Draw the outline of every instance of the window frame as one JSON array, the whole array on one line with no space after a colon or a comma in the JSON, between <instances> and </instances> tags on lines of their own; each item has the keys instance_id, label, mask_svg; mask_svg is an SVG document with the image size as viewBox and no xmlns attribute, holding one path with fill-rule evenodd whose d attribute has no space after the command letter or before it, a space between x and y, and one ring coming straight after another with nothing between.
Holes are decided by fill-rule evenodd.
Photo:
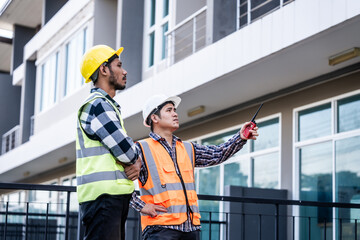
<instances>
[{"instance_id":1,"label":"window frame","mask_svg":"<svg viewBox=\"0 0 360 240\"><path fill-rule=\"evenodd\" d=\"M165 58L162 57L163 53L163 27L167 22L168 26L168 31L172 26L172 15L173 1L168 1L168 14L164 17L164 0L155 0L155 22L152 26L150 22L151 18L151 1L145 1L144 20L144 26L143 49L143 72L152 74L155 70L159 64L163 63L167 58L167 53L166 49L167 43L165 43ZM150 35L154 33L154 39L153 43L154 47L153 52L153 63L154 64L150 65L150 48L151 50L150 41ZM166 37L164 41L167 41Z\"/></svg>"},{"instance_id":2,"label":"window frame","mask_svg":"<svg viewBox=\"0 0 360 240\"><path fill-rule=\"evenodd\" d=\"M251 152L251 145L253 144L248 142L244 147L248 147L248 153L235 157L237 158L230 159L219 165L207 167L205 168L210 168L218 166L220 167L220 187L219 191L220 195L224 195L224 166L231 163L238 162L244 159L249 160L249 169L248 187L254 187L253 180L253 158L264 155L278 152L279 156L278 175L278 186L274 189L281 189L281 141L282 143L281 134L282 118L281 113L276 113L256 120L257 123L261 123L277 118L279 119L279 128L278 132L279 136L279 146L267 149ZM202 135L191 140L197 143L202 144L202 140L222 134L228 132L241 129L241 127L244 123L236 125L231 127L219 130L208 134ZM197 176L196 182L199 182L199 171L204 168L194 168ZM199 186L197 183L196 188L197 193L199 190Z\"/></svg>"},{"instance_id":3,"label":"window frame","mask_svg":"<svg viewBox=\"0 0 360 240\"><path fill-rule=\"evenodd\" d=\"M310 146L316 144L328 142L331 142L332 148L332 157L331 161L332 169L332 201L336 202L336 196L337 192L336 185L336 142L340 140L347 139L358 136L360 136L360 129L351 130L346 132L337 132L338 116L337 111L338 105L338 101L350 97L360 94L360 90L353 91L338 95L318 101L298 107L293 109L293 131L292 133L293 137L292 141L293 163L293 191L292 195L294 200L300 200L301 175L300 158L299 154L302 147ZM303 110L310 109L322 105L329 103L331 104L331 134L324 136L303 141L298 141L298 130L299 124L298 113ZM293 211L295 215L300 215L300 206L293 206ZM335 220L332 234L334 236L337 234L338 222ZM337 218L337 210L334 208L332 212L333 217ZM300 226L300 221L298 219L295 223L297 227L298 230ZM300 233L299 230L294 234L298 237Z\"/></svg>"},{"instance_id":4,"label":"window frame","mask_svg":"<svg viewBox=\"0 0 360 240\"><path fill-rule=\"evenodd\" d=\"M74 95L79 91L87 85L84 84L75 90L64 96L65 78L65 74L66 58L65 53L67 44L76 37L77 33L82 32L86 29L86 36L92 36L92 26L90 18L86 18L75 28L69 32L60 40L58 44L49 49L46 53L36 60L35 64L36 68L36 84L35 111L35 116L44 114L45 113L70 96ZM49 58L58 51L58 66L57 93L57 102L44 109L41 109L41 93L42 71L42 67L49 59ZM86 50L92 45L92 39L88 37L84 40Z\"/></svg>"}]
</instances>

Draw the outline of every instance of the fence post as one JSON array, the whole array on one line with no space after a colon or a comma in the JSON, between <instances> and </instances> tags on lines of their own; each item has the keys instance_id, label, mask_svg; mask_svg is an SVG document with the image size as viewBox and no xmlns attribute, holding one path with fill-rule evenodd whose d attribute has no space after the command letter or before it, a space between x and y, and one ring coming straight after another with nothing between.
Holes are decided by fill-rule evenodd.
<instances>
[{"instance_id":1,"label":"fence post","mask_svg":"<svg viewBox=\"0 0 360 240\"><path fill-rule=\"evenodd\" d=\"M279 240L279 204L277 204L279 203L275 204L275 218L276 216L275 221L275 239L278 240Z\"/></svg>"},{"instance_id":2,"label":"fence post","mask_svg":"<svg viewBox=\"0 0 360 240\"><path fill-rule=\"evenodd\" d=\"M26 218L25 233L25 240L29 239L28 238L28 220L29 206L29 202L27 202L26 205Z\"/></svg>"},{"instance_id":3,"label":"fence post","mask_svg":"<svg viewBox=\"0 0 360 240\"><path fill-rule=\"evenodd\" d=\"M4 240L6 240L7 230L8 215L8 208L9 202L7 202L6 205L6 212L5 219L4 234Z\"/></svg>"},{"instance_id":4,"label":"fence post","mask_svg":"<svg viewBox=\"0 0 360 240\"><path fill-rule=\"evenodd\" d=\"M68 240L69 236L68 237L69 233L69 221L70 205L70 193L72 192L68 191L67 192L67 197L66 212L66 216L65 231L65 240Z\"/></svg>"},{"instance_id":5,"label":"fence post","mask_svg":"<svg viewBox=\"0 0 360 240\"><path fill-rule=\"evenodd\" d=\"M211 228L212 216L212 212L209 212L209 240L211 240Z\"/></svg>"},{"instance_id":6,"label":"fence post","mask_svg":"<svg viewBox=\"0 0 360 240\"><path fill-rule=\"evenodd\" d=\"M48 222L49 208L49 203L47 203L46 215L45 230L45 240L47 240L48 226Z\"/></svg>"},{"instance_id":7,"label":"fence post","mask_svg":"<svg viewBox=\"0 0 360 240\"><path fill-rule=\"evenodd\" d=\"M261 230L262 225L261 227L262 222L261 224L262 220L262 216L263 215L259 214L259 222L258 235L258 239L261 240L261 232L262 228Z\"/></svg>"},{"instance_id":8,"label":"fence post","mask_svg":"<svg viewBox=\"0 0 360 240\"><path fill-rule=\"evenodd\" d=\"M327 221L326 223L326 218L324 218L324 239L326 240L326 227Z\"/></svg>"},{"instance_id":9,"label":"fence post","mask_svg":"<svg viewBox=\"0 0 360 240\"><path fill-rule=\"evenodd\" d=\"M308 225L309 229L308 234L308 239L310 240L311 238L311 217L308 217Z\"/></svg>"}]
</instances>

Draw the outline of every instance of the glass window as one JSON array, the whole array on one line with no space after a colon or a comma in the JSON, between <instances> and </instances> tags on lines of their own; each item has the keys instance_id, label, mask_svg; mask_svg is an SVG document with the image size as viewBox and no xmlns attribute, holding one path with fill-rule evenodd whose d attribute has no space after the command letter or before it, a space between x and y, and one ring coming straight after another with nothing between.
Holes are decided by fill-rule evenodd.
<instances>
[{"instance_id":1,"label":"glass window","mask_svg":"<svg viewBox=\"0 0 360 240\"><path fill-rule=\"evenodd\" d=\"M156 8L155 0L151 0L151 4L150 17L150 26L153 26L155 24L155 20Z\"/></svg>"},{"instance_id":2,"label":"glass window","mask_svg":"<svg viewBox=\"0 0 360 240\"><path fill-rule=\"evenodd\" d=\"M162 34L163 34L162 43L162 59L166 59L165 58L167 54L167 46L166 41L167 39L165 34L168 30L168 23L166 23L163 25L163 29Z\"/></svg>"},{"instance_id":3,"label":"glass window","mask_svg":"<svg viewBox=\"0 0 360 240\"><path fill-rule=\"evenodd\" d=\"M359 203L360 189L360 166L359 162L360 150L360 136L350 138L336 141L335 153L336 165L336 201L346 203ZM351 220L353 223L355 218L360 219L360 209L339 209L338 211L339 217L343 218L347 218L351 215Z\"/></svg>"},{"instance_id":4,"label":"glass window","mask_svg":"<svg viewBox=\"0 0 360 240\"><path fill-rule=\"evenodd\" d=\"M154 46L155 48L154 44L155 44L154 40L155 36L154 32L152 32L149 37L149 67L153 66L154 64Z\"/></svg>"},{"instance_id":5,"label":"glass window","mask_svg":"<svg viewBox=\"0 0 360 240\"><path fill-rule=\"evenodd\" d=\"M82 56L85 52L87 48L86 44L87 32L86 28L81 31L75 35L75 36L71 41L66 44L65 49L65 59L66 57L65 74L64 97L78 89L84 84L84 80L79 70L79 67Z\"/></svg>"},{"instance_id":6,"label":"glass window","mask_svg":"<svg viewBox=\"0 0 360 240\"><path fill-rule=\"evenodd\" d=\"M301 200L327 200L331 201L332 181L332 142L325 142L325 143L321 143L307 146L300 149L300 153L299 158L300 162L301 190ZM320 196L322 194L326 195L326 199Z\"/></svg>"},{"instance_id":7,"label":"glass window","mask_svg":"<svg viewBox=\"0 0 360 240\"><path fill-rule=\"evenodd\" d=\"M300 199L309 201L332 202L332 141L316 144L304 147L299 150L300 170ZM332 222L332 208L327 208L305 207L300 207L300 216L312 216L311 227L311 239L320 239L321 230L325 220L327 223ZM303 218L300 221L300 239L308 239L308 224L307 219Z\"/></svg>"},{"instance_id":8,"label":"glass window","mask_svg":"<svg viewBox=\"0 0 360 240\"><path fill-rule=\"evenodd\" d=\"M360 94L347 98L338 101L338 107L337 111L338 115L338 125L337 132L344 132L349 131L360 128Z\"/></svg>"},{"instance_id":9,"label":"glass window","mask_svg":"<svg viewBox=\"0 0 360 240\"><path fill-rule=\"evenodd\" d=\"M169 13L169 0L163 0L163 17L166 17Z\"/></svg>"},{"instance_id":10,"label":"glass window","mask_svg":"<svg viewBox=\"0 0 360 240\"><path fill-rule=\"evenodd\" d=\"M242 159L237 162L230 163L224 165L224 173L225 171L224 178L224 184L225 186L229 185L236 186L242 186L247 187L248 185L248 181L250 169L250 165L248 160L246 159ZM242 151L241 149L240 152Z\"/></svg>"},{"instance_id":11,"label":"glass window","mask_svg":"<svg viewBox=\"0 0 360 240\"><path fill-rule=\"evenodd\" d=\"M41 111L48 108L57 102L58 98L57 94L59 73L58 71L59 67L59 53L57 52L49 57L45 62L45 63L41 65L41 82L40 105L40 111Z\"/></svg>"},{"instance_id":12,"label":"glass window","mask_svg":"<svg viewBox=\"0 0 360 240\"><path fill-rule=\"evenodd\" d=\"M255 141L253 141L253 151L257 151L279 146L279 118L274 119L259 123L257 125L259 128L259 133L262 135Z\"/></svg>"},{"instance_id":13,"label":"glass window","mask_svg":"<svg viewBox=\"0 0 360 240\"><path fill-rule=\"evenodd\" d=\"M254 187L265 188L277 188L278 186L279 164L279 156L278 151L274 153L268 154L253 158L254 164L254 176L253 185Z\"/></svg>"},{"instance_id":14,"label":"glass window","mask_svg":"<svg viewBox=\"0 0 360 240\"><path fill-rule=\"evenodd\" d=\"M331 103L304 110L299 112L298 117L298 141L302 141L329 135L331 134Z\"/></svg>"}]
</instances>

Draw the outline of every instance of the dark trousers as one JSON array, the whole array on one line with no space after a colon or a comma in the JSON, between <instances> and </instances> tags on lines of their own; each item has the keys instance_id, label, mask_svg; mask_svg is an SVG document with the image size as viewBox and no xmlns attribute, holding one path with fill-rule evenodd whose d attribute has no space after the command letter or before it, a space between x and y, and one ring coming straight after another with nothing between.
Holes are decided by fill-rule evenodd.
<instances>
[{"instance_id":1,"label":"dark trousers","mask_svg":"<svg viewBox=\"0 0 360 240\"><path fill-rule=\"evenodd\" d=\"M119 195L115 196L107 195L103 195L99 197L95 200L90 202L82 203L80 206L80 210L81 220L84 227L84 239L89 240L125 240L125 222L127 218L129 207L129 203L131 198L131 194L126 195Z\"/></svg>"},{"instance_id":2,"label":"dark trousers","mask_svg":"<svg viewBox=\"0 0 360 240\"><path fill-rule=\"evenodd\" d=\"M171 229L162 228L157 228L159 229L154 230L148 233L145 239L148 240L200 240L200 230L191 232L183 232Z\"/></svg>"}]
</instances>

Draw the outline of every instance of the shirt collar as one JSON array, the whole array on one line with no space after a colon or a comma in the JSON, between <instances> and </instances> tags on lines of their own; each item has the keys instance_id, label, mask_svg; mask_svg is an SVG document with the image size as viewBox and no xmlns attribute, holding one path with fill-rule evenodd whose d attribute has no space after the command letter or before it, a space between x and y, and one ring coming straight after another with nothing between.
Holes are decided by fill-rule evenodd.
<instances>
[{"instance_id":1,"label":"shirt collar","mask_svg":"<svg viewBox=\"0 0 360 240\"><path fill-rule=\"evenodd\" d=\"M102 89L100 88L92 88L91 91L92 92L90 93L97 92L103 95L109 100L117 107L120 108L120 105L112 98L111 98L109 94Z\"/></svg>"},{"instance_id":2,"label":"shirt collar","mask_svg":"<svg viewBox=\"0 0 360 240\"><path fill-rule=\"evenodd\" d=\"M166 140L159 135L153 132L150 132L149 136L156 141L164 141ZM182 142L182 140L176 136L175 135L171 135L173 136L173 141L175 142L177 141Z\"/></svg>"}]
</instances>

